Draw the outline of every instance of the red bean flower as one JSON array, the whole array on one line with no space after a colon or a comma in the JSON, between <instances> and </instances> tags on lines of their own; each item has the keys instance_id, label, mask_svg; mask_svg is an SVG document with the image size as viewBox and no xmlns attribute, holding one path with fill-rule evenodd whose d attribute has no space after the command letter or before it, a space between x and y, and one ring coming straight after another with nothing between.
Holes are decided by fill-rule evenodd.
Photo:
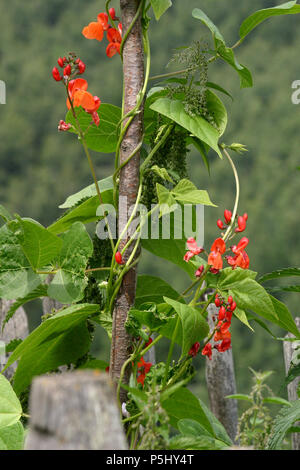
<instances>
[{"instance_id":1,"label":"red bean flower","mask_svg":"<svg viewBox=\"0 0 300 470\"><path fill-rule=\"evenodd\" d=\"M89 25L85 26L82 31L82 33L86 39L95 39L99 41L102 41L104 35L104 31L108 30L109 26L108 21L108 15L105 13L100 13L97 17L97 22L90 22Z\"/></svg>"},{"instance_id":2,"label":"red bean flower","mask_svg":"<svg viewBox=\"0 0 300 470\"><path fill-rule=\"evenodd\" d=\"M187 241L187 246L188 250L184 257L184 261L188 262L190 259L196 255L197 255L204 251L205 250L201 247L198 247L196 240L194 238L190 237Z\"/></svg>"},{"instance_id":3,"label":"red bean flower","mask_svg":"<svg viewBox=\"0 0 300 470\"><path fill-rule=\"evenodd\" d=\"M120 53L120 48L122 40L122 37L120 32L121 31L114 28L110 28L107 32L107 39L109 43L106 49L106 55L111 58L112 57L117 53L121 54Z\"/></svg>"},{"instance_id":4,"label":"red bean flower","mask_svg":"<svg viewBox=\"0 0 300 470\"><path fill-rule=\"evenodd\" d=\"M152 368L152 363L148 363L144 361L143 357L142 356L140 360L138 363L138 373L137 382L142 384L143 387L144 385L144 383L146 376L150 370L151 366Z\"/></svg>"},{"instance_id":5,"label":"red bean flower","mask_svg":"<svg viewBox=\"0 0 300 470\"><path fill-rule=\"evenodd\" d=\"M101 104L101 100L97 96L93 96L92 94L87 91L88 85L87 80L80 78L78 78L69 82L68 89L69 95L73 105L73 107L77 107L82 106L86 112L92 115L93 120L98 127L100 120L97 110ZM67 99L67 106L69 110L71 106L69 99Z\"/></svg>"},{"instance_id":6,"label":"red bean flower","mask_svg":"<svg viewBox=\"0 0 300 470\"><path fill-rule=\"evenodd\" d=\"M225 210L224 213L224 217L227 225L228 224L231 222L232 215L232 212L228 210Z\"/></svg>"},{"instance_id":7,"label":"red bean flower","mask_svg":"<svg viewBox=\"0 0 300 470\"><path fill-rule=\"evenodd\" d=\"M214 346L220 352L224 352L229 349L231 348L231 340L230 338L226 338L219 344Z\"/></svg>"},{"instance_id":8,"label":"red bean flower","mask_svg":"<svg viewBox=\"0 0 300 470\"><path fill-rule=\"evenodd\" d=\"M211 343L207 343L203 349L202 351L202 355L207 356L211 361L212 357L212 347Z\"/></svg>"},{"instance_id":9,"label":"red bean flower","mask_svg":"<svg viewBox=\"0 0 300 470\"><path fill-rule=\"evenodd\" d=\"M226 250L226 245L223 239L221 238L217 238L212 245L210 254L208 258L208 264L212 266L214 270L218 270L222 269L223 265L222 253L223 254L224 254Z\"/></svg>"},{"instance_id":10,"label":"red bean flower","mask_svg":"<svg viewBox=\"0 0 300 470\"><path fill-rule=\"evenodd\" d=\"M188 354L189 356L194 357L198 354L200 347L200 343L198 342L196 342L191 348Z\"/></svg>"},{"instance_id":11,"label":"red bean flower","mask_svg":"<svg viewBox=\"0 0 300 470\"><path fill-rule=\"evenodd\" d=\"M243 269L248 269L249 267L249 262L250 264L249 258L246 252L245 251L245 247L248 245L249 241L247 237L243 237L240 241L237 246L232 246L231 249L235 255L234 257L228 256L227 259L228 264L232 266L234 270L236 267L240 267Z\"/></svg>"}]
</instances>

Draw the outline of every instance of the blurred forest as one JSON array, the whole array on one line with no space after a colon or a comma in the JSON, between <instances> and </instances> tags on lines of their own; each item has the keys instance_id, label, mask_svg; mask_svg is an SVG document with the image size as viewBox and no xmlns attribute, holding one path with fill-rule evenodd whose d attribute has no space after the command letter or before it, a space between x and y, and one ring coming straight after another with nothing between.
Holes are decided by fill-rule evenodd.
<instances>
[{"instance_id":1,"label":"blurred forest","mask_svg":"<svg viewBox=\"0 0 300 470\"><path fill-rule=\"evenodd\" d=\"M82 27L92 21L105 6L105 0L52 0L47 2L40 0L5 2L1 0L0 29L0 79L5 81L7 89L7 105L0 105L0 203L15 213L36 219L46 226L61 214L58 207L68 195L91 183L88 166L81 149L72 135L62 135L57 132L58 121L64 118L66 110L63 90L52 78L51 71L58 57L73 51L88 65L85 76L93 93L98 95L102 101L119 105L121 98L121 63L118 57L107 59L104 45L96 41L88 41L81 34ZM234 99L220 96L228 108L229 124L223 140L227 143L242 142L250 151L242 156L234 155L241 179L241 195L240 210L249 214L248 228L250 268L261 273L288 266L300 266L300 248L299 225L297 208L300 204L299 182L300 142L299 126L300 107L291 103L292 82L300 78L300 15L288 15L266 21L256 29L236 51L237 59L253 71L254 88L239 90L239 78L233 69L217 60L209 69L209 80L214 81L230 91ZM194 40L210 41L210 35L205 26L190 15L194 7L200 7L218 25L228 44L237 42L239 27L243 19L256 10L273 6L283 2L274 0L173 0L173 5L158 23L154 20L151 25L152 75L168 72L166 66L176 47L189 45ZM233 327L233 346L238 392L248 393L251 382L249 366L257 370L271 370L275 372L269 382L275 393L279 392L284 375L282 343L275 340L255 323L255 335L245 326L236 321ZM234 183L229 165L214 154L210 154L211 172L209 176L199 155L192 151L188 160L192 178L199 189L207 189L211 198L219 207L205 210L205 243L208 248L218 232L215 220L222 216L224 209L233 207ZM181 291L188 281L180 270L145 253L140 266L140 272L159 275ZM99 180L112 173L113 155L93 154ZM201 395L205 394L203 357L194 360L198 371L193 385ZM285 299L294 316L300 315L298 294L291 294ZM39 306L33 305L27 309L32 327L37 325ZM104 350L108 359L107 340L103 337L103 343L98 338L97 351ZM274 333L281 336L285 333L274 328ZM118 8L117 0L111 4Z\"/></svg>"}]
</instances>

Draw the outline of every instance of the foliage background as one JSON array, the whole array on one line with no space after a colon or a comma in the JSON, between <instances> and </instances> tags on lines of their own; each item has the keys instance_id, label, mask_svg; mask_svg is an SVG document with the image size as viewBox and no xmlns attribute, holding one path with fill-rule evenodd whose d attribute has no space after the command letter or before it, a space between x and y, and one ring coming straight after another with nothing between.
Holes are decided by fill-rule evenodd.
<instances>
[{"instance_id":1,"label":"foliage background","mask_svg":"<svg viewBox=\"0 0 300 470\"><path fill-rule=\"evenodd\" d=\"M59 56L74 50L88 66L84 77L89 81L89 88L104 101L119 105L121 97L121 64L117 57L110 60L105 55L105 46L95 41L87 41L80 33L82 28L104 10L105 0L84 2L80 0L52 0L48 2L37 0L6 2L2 0L0 22L0 79L5 81L7 89L7 105L0 105L0 202L13 212L36 219L46 226L61 214L58 207L68 195L91 183L88 167L80 147L71 135L58 135L57 122L64 117L66 109L62 88L51 78L51 70ZM254 89L239 90L239 81L233 70L219 62L211 66L209 79L220 84L232 93L234 101L222 97L229 110L229 125L224 138L225 143L240 142L249 147L248 155L235 157L242 184L240 210L249 214L248 231L251 269L263 273L283 267L300 265L299 219L297 208L300 202L299 184L300 174L295 170L299 164L299 124L300 108L291 102L292 82L300 78L299 56L300 32L298 15L271 19L259 26L236 52L239 61L251 69L254 76ZM176 47L189 44L194 40L210 41L210 37L205 27L190 15L194 6L203 9L219 27L229 45L237 41L240 22L253 11L283 3L275 0L188 0L173 0L173 6L159 22L151 24L152 74L164 73L171 55ZM251 381L249 366L257 370L275 370L270 382L275 393L279 391L284 374L282 344L274 340L257 325L255 335L244 326L236 322L233 326L233 348L239 392L248 392ZM205 243L209 247L217 232L215 221L233 202L234 192L233 179L228 164L211 154L211 176L208 175L199 155L191 151L188 166L193 169L191 177L200 189L206 189L219 208L205 209ZM144 254L139 271L161 276L181 291L188 281L179 270ZM113 159L111 155L94 154L99 179L112 173ZM205 399L204 362L201 357L194 360L198 371L192 387ZM39 322L40 304L34 303L26 308L32 328ZM100 334L95 345L95 352L108 356L108 341ZM291 294L286 299L293 314L299 315L298 294ZM284 332L274 330L280 337Z\"/></svg>"}]
</instances>

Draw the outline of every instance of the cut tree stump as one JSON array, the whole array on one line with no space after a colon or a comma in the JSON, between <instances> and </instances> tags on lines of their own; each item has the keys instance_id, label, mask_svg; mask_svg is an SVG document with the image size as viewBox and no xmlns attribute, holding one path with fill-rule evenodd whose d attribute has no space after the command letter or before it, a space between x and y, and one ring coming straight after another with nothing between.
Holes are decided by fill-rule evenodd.
<instances>
[{"instance_id":1,"label":"cut tree stump","mask_svg":"<svg viewBox=\"0 0 300 470\"><path fill-rule=\"evenodd\" d=\"M31 390L29 407L30 411L30 427L25 446L25 450L127 450L127 444L120 419L120 415L112 385L107 374L99 371L77 371L38 377L34 379Z\"/></svg>"},{"instance_id":2,"label":"cut tree stump","mask_svg":"<svg viewBox=\"0 0 300 470\"><path fill-rule=\"evenodd\" d=\"M228 350L220 354L216 349L213 349L212 355L212 359L206 361L206 379L210 406L211 410L218 419L223 425L232 441L236 443L236 439L238 427L238 409L237 400L229 399L224 398L228 395L236 394L236 385L232 349ZM218 310L212 303L208 308L208 318L210 329L214 328L214 323L211 316L218 316ZM211 342L213 347L213 339Z\"/></svg>"},{"instance_id":3,"label":"cut tree stump","mask_svg":"<svg viewBox=\"0 0 300 470\"><path fill-rule=\"evenodd\" d=\"M290 366L295 344L297 344L293 342L285 341L283 343L283 349L285 366L286 374L288 373ZM298 399L297 390L298 385L300 378L298 377L292 382L287 386L288 396L289 401L294 401ZM292 446L293 450L300 450L300 433L292 433ZM295 318L295 323L300 331L300 317ZM285 336L288 337L292 337L295 336L290 333ZM300 425L300 421L294 425Z\"/></svg>"},{"instance_id":4,"label":"cut tree stump","mask_svg":"<svg viewBox=\"0 0 300 470\"><path fill-rule=\"evenodd\" d=\"M15 339L25 339L29 334L27 317L25 311L22 307L18 308L14 315L7 323L2 332L2 325L5 318L11 306L15 301L13 300L8 300L0 299L0 341L2 341L7 345L11 341ZM9 380L11 379L17 367L17 363L13 363L4 373L5 377ZM10 354L0 354L0 371L3 369L7 362Z\"/></svg>"}]
</instances>

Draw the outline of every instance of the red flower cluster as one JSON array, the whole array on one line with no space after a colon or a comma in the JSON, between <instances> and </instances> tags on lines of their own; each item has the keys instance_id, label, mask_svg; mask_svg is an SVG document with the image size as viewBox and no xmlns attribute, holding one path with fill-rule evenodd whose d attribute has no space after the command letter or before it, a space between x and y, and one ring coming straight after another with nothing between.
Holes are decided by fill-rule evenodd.
<instances>
[{"instance_id":1,"label":"red flower cluster","mask_svg":"<svg viewBox=\"0 0 300 470\"><path fill-rule=\"evenodd\" d=\"M232 216L232 212L228 210L225 210L224 213L224 215L225 222L228 226L231 222ZM217 225L220 229L224 229L226 228L221 219L218 219L217 221Z\"/></svg>"},{"instance_id":2,"label":"red flower cluster","mask_svg":"<svg viewBox=\"0 0 300 470\"><path fill-rule=\"evenodd\" d=\"M99 13L97 17L97 22L92 22L87 26L83 27L82 34L88 39L95 39L102 42L105 30L107 34L108 45L106 49L106 55L109 57L113 57L116 53L120 53L120 48L122 40L122 25L120 22L117 29L113 27L109 24L109 16L105 13ZM110 16L113 21L118 20L115 13L115 9L111 8L109 11Z\"/></svg>"},{"instance_id":3,"label":"red flower cluster","mask_svg":"<svg viewBox=\"0 0 300 470\"><path fill-rule=\"evenodd\" d=\"M87 113L91 114L94 123L98 126L100 122L100 119L97 111L101 103L101 101L98 96L94 96L87 91L88 85L87 80L80 78L76 78L77 75L81 74L85 71L86 66L74 53L70 53L68 58L64 57L59 57L58 64L63 70L63 75L61 75L57 67L52 68L52 75L55 81L61 81L62 79L67 91L68 96L66 104L69 110L72 102L73 108L81 106ZM63 121L61 120L58 127L59 131L67 131L71 126Z\"/></svg>"},{"instance_id":4,"label":"red flower cluster","mask_svg":"<svg viewBox=\"0 0 300 470\"><path fill-rule=\"evenodd\" d=\"M53 78L57 81L61 81L65 77L67 80L72 74L73 76L84 73L86 66L84 62L80 58L76 58L72 53L68 58L64 57L59 57L57 61L59 67L63 69L62 74L56 66L52 70L52 74Z\"/></svg>"},{"instance_id":5,"label":"red flower cluster","mask_svg":"<svg viewBox=\"0 0 300 470\"><path fill-rule=\"evenodd\" d=\"M144 386L144 382L147 374L152 366L152 363L148 363L144 361L143 357L142 356L140 360L138 363L138 373L137 382L142 384L142 386Z\"/></svg>"},{"instance_id":6,"label":"red flower cluster","mask_svg":"<svg viewBox=\"0 0 300 470\"><path fill-rule=\"evenodd\" d=\"M216 293L215 300L215 304L219 309L218 317L218 321L217 325L215 329L216 331L213 338L215 342L222 341L214 346L219 352L223 352L227 350L231 347L231 334L229 330L231 323L232 315L237 306L233 300L232 296L229 296L226 304ZM206 355L210 360L212 357L212 347L211 343L207 343L202 351L202 355Z\"/></svg>"}]
</instances>

